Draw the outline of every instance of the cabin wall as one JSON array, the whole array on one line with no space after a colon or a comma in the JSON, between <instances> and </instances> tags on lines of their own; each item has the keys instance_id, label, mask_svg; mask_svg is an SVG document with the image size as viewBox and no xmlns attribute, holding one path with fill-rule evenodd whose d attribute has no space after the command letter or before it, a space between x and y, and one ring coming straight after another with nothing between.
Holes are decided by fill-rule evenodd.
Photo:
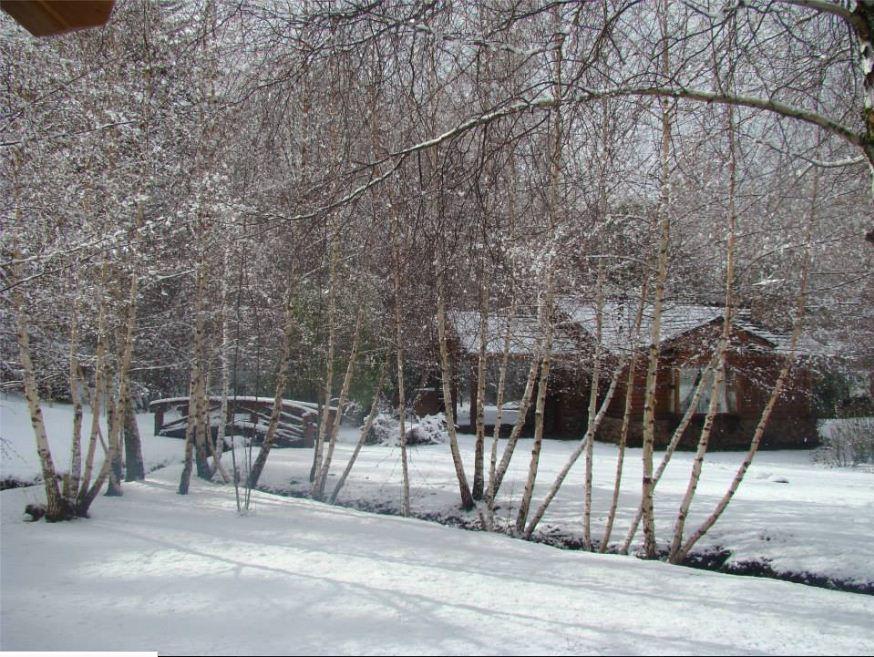
<instances>
[{"instance_id":1,"label":"cabin wall","mask_svg":"<svg viewBox=\"0 0 874 657\"><path fill-rule=\"evenodd\" d=\"M727 384L734 393L736 405L733 412L718 414L715 418L710 444L712 449L744 449L748 447L783 363L783 358L776 354L755 350L764 347L761 340L749 334L738 332L733 337L726 363ZM678 369L684 366L706 366L718 337L718 327L704 327L663 348L659 366L656 399L655 437L656 447L666 447L682 417L677 408ZM819 444L815 420L811 414L811 374L808 368L797 365L791 373L783 393L776 404L762 439L762 449L813 447ZM647 362L642 357L636 368L632 393L632 411L628 439L629 446L640 446L642 442L642 423ZM624 410L628 372L627 367L597 438L618 443ZM705 416L697 413L692 419L679 444L681 449L695 449Z\"/></svg>"}]
</instances>

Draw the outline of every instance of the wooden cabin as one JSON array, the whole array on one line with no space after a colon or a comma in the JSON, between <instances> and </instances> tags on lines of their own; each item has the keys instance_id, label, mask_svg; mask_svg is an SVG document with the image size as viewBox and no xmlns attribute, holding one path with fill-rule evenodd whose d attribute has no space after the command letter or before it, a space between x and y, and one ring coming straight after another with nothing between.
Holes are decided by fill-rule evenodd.
<instances>
[{"instance_id":1,"label":"wooden cabin","mask_svg":"<svg viewBox=\"0 0 874 657\"><path fill-rule=\"evenodd\" d=\"M789 336L757 326L743 311L732 321L731 342L726 364L726 380L718 393L718 409L710 444L713 449L745 449L748 445L778 374L789 352ZM662 318L660 362L656 398L656 446L666 446L690 402L695 386L718 344L723 322L723 308L688 304L666 304ZM595 345L595 308L590 304L565 297L557 302L554 359L545 409L545 433L549 436L571 438L583 436L587 423L592 359ZM601 341L603 356L600 403L613 370L637 351L637 364L632 386L631 426L628 439L630 446L641 445L647 354L651 314L645 311L638 339L634 339L635 302L609 301L604 306ZM786 386L775 407L763 437L762 448L804 448L819 445L811 403L811 373L806 360L814 345L804 340ZM537 325L531 318L494 317L488 322L487 349L490 363L499 363L508 322L511 328L511 362L523 365L514 369L512 390L518 394L536 348ZM476 365L479 347L478 313L450 313L450 330L458 368L466 368L472 409L476 398ZM598 434L598 440L617 442L619 437L625 403L628 374L627 364ZM697 409L680 443L682 448L695 448L709 402L710 388L706 382ZM526 420L526 434L533 428L533 409ZM464 429L472 430L473 419ZM519 398L511 393L506 399Z\"/></svg>"},{"instance_id":2,"label":"wooden cabin","mask_svg":"<svg viewBox=\"0 0 874 657\"><path fill-rule=\"evenodd\" d=\"M582 365L591 347L573 326L557 326L554 331L551 368L544 413L545 433L552 436L573 437L586 423L587 396L589 388L587 371ZM510 318L505 315L489 316L486 325L486 351L488 360L487 379L492 386L496 385L506 337L509 333L508 367L505 402L518 401L522 396L529 368L536 352L541 331L536 317L524 316ZM447 314L449 340L455 378L453 390L466 387L472 409L476 407L477 383L477 368L480 345L480 317L477 311L454 311ZM534 401L538 393L535 387L530 410L522 434L530 436L533 432ZM458 421L462 431L475 431L475 416L468 421ZM508 434L512 427L504 417L502 433ZM494 425L486 421L488 433L493 431ZM466 380L466 386L459 386L459 378ZM453 395L453 401L457 408L459 396ZM516 414L508 414L511 419Z\"/></svg>"}]
</instances>

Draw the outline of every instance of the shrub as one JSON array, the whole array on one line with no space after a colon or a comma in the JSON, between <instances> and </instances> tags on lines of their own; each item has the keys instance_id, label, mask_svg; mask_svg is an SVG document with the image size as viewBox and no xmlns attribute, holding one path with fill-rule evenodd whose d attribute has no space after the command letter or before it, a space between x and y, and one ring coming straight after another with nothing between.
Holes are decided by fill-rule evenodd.
<instances>
[{"instance_id":1,"label":"shrub","mask_svg":"<svg viewBox=\"0 0 874 657\"><path fill-rule=\"evenodd\" d=\"M835 419L824 422L820 430L823 441L823 445L815 453L816 460L833 466L846 467L874 463L874 417L854 417L850 418Z\"/></svg>"}]
</instances>

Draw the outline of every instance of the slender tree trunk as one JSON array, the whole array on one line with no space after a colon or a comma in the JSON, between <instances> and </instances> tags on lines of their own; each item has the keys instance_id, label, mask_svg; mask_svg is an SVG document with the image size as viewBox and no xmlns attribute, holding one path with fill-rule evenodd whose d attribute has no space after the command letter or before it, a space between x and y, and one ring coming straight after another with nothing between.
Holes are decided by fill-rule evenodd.
<instances>
[{"instance_id":1,"label":"slender tree trunk","mask_svg":"<svg viewBox=\"0 0 874 657\"><path fill-rule=\"evenodd\" d=\"M291 355L291 342L295 325L295 320L293 302L297 285L290 281L286 299L283 338L276 379L276 383L273 404L267 430L257 457L250 470L248 480L248 487L253 490L257 485L266 463L274 442L282 409L282 403L288 381L288 372Z\"/></svg>"},{"instance_id":2,"label":"slender tree trunk","mask_svg":"<svg viewBox=\"0 0 874 657\"><path fill-rule=\"evenodd\" d=\"M230 264L231 238L229 233L226 237L223 252L223 262L221 282L221 343L220 354L221 384L220 420L218 426L214 460L216 469L224 470L221 464L228 420L229 406L228 402L230 383L230 371L228 357L230 345L228 311L229 307L228 298L228 277L231 271Z\"/></svg>"},{"instance_id":3,"label":"slender tree trunk","mask_svg":"<svg viewBox=\"0 0 874 657\"><path fill-rule=\"evenodd\" d=\"M80 484L78 494L77 515L85 517L91 502L86 499L90 490L97 441L100 433L101 398L104 392L104 380L106 369L106 301L105 295L100 295L95 360L94 387L90 405L92 418L89 436L89 441L82 480ZM105 287L108 266L105 261L101 267L100 290ZM102 485L102 480L98 476L97 489Z\"/></svg>"},{"instance_id":4,"label":"slender tree trunk","mask_svg":"<svg viewBox=\"0 0 874 657\"><path fill-rule=\"evenodd\" d=\"M805 238L805 247L799 289L796 299L796 312L789 352L779 373L777 379L757 425L748 450L731 483L713 511L688 539L683 542L680 531L679 545L671 552L670 559L672 563L682 563L692 548L719 519L734 496L759 448L766 427L774 408L782 393L791 370L797 356L797 347L803 326L806 309L807 295L811 257L813 229L816 222L819 185L819 171L814 169L813 187Z\"/></svg>"},{"instance_id":5,"label":"slender tree trunk","mask_svg":"<svg viewBox=\"0 0 874 657\"><path fill-rule=\"evenodd\" d=\"M202 385L203 374L201 370L202 363L205 304L205 287L206 283L204 255L203 234L204 226L198 225L198 252L195 294L195 317L194 340L192 351L192 367L190 379L188 412L185 443L185 458L178 493L183 495L188 493L195 454L195 445L203 438L197 436L201 415L200 407L203 397ZM197 468L199 476L207 474L208 464L204 468L205 454L197 444Z\"/></svg>"},{"instance_id":6,"label":"slender tree trunk","mask_svg":"<svg viewBox=\"0 0 874 657\"><path fill-rule=\"evenodd\" d=\"M107 455L110 465L105 495L112 497L124 495L121 485L123 474L123 462L121 446L124 412L120 405L120 392L121 388L120 367L121 356L118 350L123 350L123 337L120 341L116 335L115 346L115 357L107 365L107 374L105 378L106 401L107 445Z\"/></svg>"},{"instance_id":7,"label":"slender tree trunk","mask_svg":"<svg viewBox=\"0 0 874 657\"><path fill-rule=\"evenodd\" d=\"M11 275L12 298L17 318L17 339L24 380L25 395L35 438L46 496L46 520L50 522L70 519L74 515L60 492L41 410L39 396L30 348L27 301L19 283L21 279L20 265L15 264L10 267ZM13 260L17 260L22 257L19 251L13 250Z\"/></svg>"},{"instance_id":8,"label":"slender tree trunk","mask_svg":"<svg viewBox=\"0 0 874 657\"><path fill-rule=\"evenodd\" d=\"M375 387L370 411L364 425L361 429L358 440L351 456L330 497L329 502L335 504L339 494L343 487L354 465L372 427L375 418L379 409L379 401L382 389L384 385L391 357L391 351L389 351L386 356L380 371L377 383Z\"/></svg>"},{"instance_id":9,"label":"slender tree trunk","mask_svg":"<svg viewBox=\"0 0 874 657\"><path fill-rule=\"evenodd\" d=\"M546 259L546 274L545 296L539 311L541 332L544 337L538 392L535 410L535 432L528 474L516 521L516 533L524 532L536 480L544 431L545 407L550 369L553 332L553 303L555 268L556 225L557 225L563 134L561 99L563 95L562 76L563 49L565 34L560 28L561 20L558 8L553 8L554 37L555 43L553 69L553 95L556 101L550 113L550 138L549 187L546 196L546 209L551 247Z\"/></svg>"},{"instance_id":10,"label":"slender tree trunk","mask_svg":"<svg viewBox=\"0 0 874 657\"><path fill-rule=\"evenodd\" d=\"M680 422L674 431L660 463L653 476L653 493L672 457L695 412L704 389L705 384L712 372L716 364L716 355L714 358L698 376L693 394ZM641 502L633 519L619 552L623 554L627 554L639 526L643 511Z\"/></svg>"},{"instance_id":11,"label":"slender tree trunk","mask_svg":"<svg viewBox=\"0 0 874 657\"><path fill-rule=\"evenodd\" d=\"M123 343L122 358L119 369L119 399L116 411L118 415L119 432L123 431L126 460L126 481L143 480L145 476L141 441L136 422L132 401L130 397L130 370L134 347L136 319L136 300L139 280L136 271L132 271L130 287L127 302L127 318ZM138 212L140 218L142 213L141 208Z\"/></svg>"},{"instance_id":12,"label":"slender tree trunk","mask_svg":"<svg viewBox=\"0 0 874 657\"><path fill-rule=\"evenodd\" d=\"M323 464L314 486L316 500L324 497L326 483L329 474L343 413L348 400L348 396L357 359L360 340L360 332L363 319L363 308L360 308L357 314L352 346L342 386L338 403L336 421L332 424L327 450Z\"/></svg>"},{"instance_id":13,"label":"slender tree trunk","mask_svg":"<svg viewBox=\"0 0 874 657\"><path fill-rule=\"evenodd\" d=\"M643 426L643 441L642 514L644 530L644 556L653 559L656 555L656 535L653 502L653 457L655 433L655 408L660 345L662 308L667 272L671 222L670 215L670 161L671 131L670 100L661 97L662 131L661 154L661 188L658 206L660 233L649 350L645 395ZM666 1L660 13L660 25L663 44L662 55L662 73L667 76L670 72L667 19L668 6Z\"/></svg>"},{"instance_id":14,"label":"slender tree trunk","mask_svg":"<svg viewBox=\"0 0 874 657\"><path fill-rule=\"evenodd\" d=\"M408 516L410 512L410 493L407 446L406 437L406 407L404 373L404 357L402 323L401 268L402 264L400 235L401 225L396 210L392 209L393 229L393 253L394 265L393 269L394 287L394 331L396 346L396 371L398 391L399 442L401 455L402 477L402 500L401 511L403 516Z\"/></svg>"},{"instance_id":15,"label":"slender tree trunk","mask_svg":"<svg viewBox=\"0 0 874 657\"><path fill-rule=\"evenodd\" d=\"M494 501L498 486L497 469L497 463L498 443L502 426L504 398L512 335L512 323L515 317L517 308L517 295L514 287L512 291L511 304L507 319L503 345L496 400L497 410L490 457L489 484L486 496L486 515L489 525L493 525L493 519ZM516 178L515 159L511 152L509 164L511 174L508 188L509 238L510 245L515 242L516 214ZM515 271L511 260L511 278ZM536 377L536 363L534 367Z\"/></svg>"},{"instance_id":16,"label":"slender tree trunk","mask_svg":"<svg viewBox=\"0 0 874 657\"><path fill-rule=\"evenodd\" d=\"M736 183L736 144L733 106L729 105L725 107L727 127L729 159L728 166L728 225L727 229L724 315L722 330L718 347L717 364L713 377L707 414L702 429L687 489L677 514L669 557L670 562L676 563L681 549L685 524L699 481L713 426L719 403L719 392L724 388L726 359L730 342L733 302L735 229L737 220L735 199ZM714 63L717 85L719 85L718 69ZM733 31L729 28L729 41Z\"/></svg>"},{"instance_id":17,"label":"slender tree trunk","mask_svg":"<svg viewBox=\"0 0 874 657\"><path fill-rule=\"evenodd\" d=\"M517 419L503 453L494 478L493 492L490 498L490 505L493 503L502 483L528 415L543 355L542 342L541 337L535 350L529 370L523 395L518 411Z\"/></svg>"},{"instance_id":18,"label":"slender tree trunk","mask_svg":"<svg viewBox=\"0 0 874 657\"><path fill-rule=\"evenodd\" d=\"M466 477L458 445L453 408L451 389L451 369L446 325L444 291L444 284L442 270L438 270L437 313L438 335L441 360L441 375L446 419L450 442L450 447L459 487L462 509L471 510L475 505Z\"/></svg>"},{"instance_id":19,"label":"slender tree trunk","mask_svg":"<svg viewBox=\"0 0 874 657\"><path fill-rule=\"evenodd\" d=\"M600 553L605 553L609 544L618 506L627 440L633 403L633 391L636 374L639 352L638 348L642 319L648 293L648 283L649 279L648 274L644 279L641 289L641 294L630 345L631 354L626 384L623 416L618 447L618 453L616 471L610 508L600 549Z\"/></svg>"},{"instance_id":20,"label":"slender tree trunk","mask_svg":"<svg viewBox=\"0 0 874 657\"><path fill-rule=\"evenodd\" d=\"M336 333L336 286L337 268L339 260L339 233L331 235L329 271L328 326L328 337L325 378L323 390L324 398L324 405L315 447L313 463L310 473L310 482L314 482L322 464L324 440L330 420L333 377L334 356ZM335 417L335 422L340 420Z\"/></svg>"},{"instance_id":21,"label":"slender tree trunk","mask_svg":"<svg viewBox=\"0 0 874 657\"><path fill-rule=\"evenodd\" d=\"M77 352L79 347L79 318L81 302L81 297L78 291L78 274L74 281L74 286L77 290L71 321L69 360L70 395L74 413L69 476L65 480L65 489L63 494L71 506L75 507L78 492L82 473L82 463L81 440L83 417L83 407L81 395L81 370Z\"/></svg>"},{"instance_id":22,"label":"slender tree trunk","mask_svg":"<svg viewBox=\"0 0 874 657\"><path fill-rule=\"evenodd\" d=\"M197 392L198 397L195 416L196 428L194 436L195 440L195 461L197 477L207 481L211 481L215 473L209 462L209 454L213 451L210 446L212 440L210 422L210 402L208 394L208 360L206 356L207 344L204 322L201 327L200 346L197 356L200 360L199 377Z\"/></svg>"},{"instance_id":23,"label":"slender tree trunk","mask_svg":"<svg viewBox=\"0 0 874 657\"><path fill-rule=\"evenodd\" d=\"M484 492L484 452L485 430L484 411L486 383L486 373L488 329L488 276L485 265L485 256L483 255L481 271L482 275L479 298L479 312L480 316L479 329L479 350L477 364L476 413L476 429L473 486L472 493L474 500L482 500Z\"/></svg>"},{"instance_id":24,"label":"slender tree trunk","mask_svg":"<svg viewBox=\"0 0 874 657\"><path fill-rule=\"evenodd\" d=\"M588 410L588 432L595 420L599 388L602 352L603 295L604 271L603 266L599 266L599 272L596 296L596 343L590 389L590 396ZM585 549L592 551L591 528L592 492L593 476L593 455L594 439L590 434L590 439L586 442L585 457L584 517L583 536Z\"/></svg>"},{"instance_id":25,"label":"slender tree trunk","mask_svg":"<svg viewBox=\"0 0 874 657\"><path fill-rule=\"evenodd\" d=\"M516 533L522 533L526 523L537 475L544 431L546 397L548 390L548 382L550 370L553 333L552 310L552 293L554 277L551 261L548 267L545 299L541 306L541 330L545 332L543 354L540 369L540 374L535 411L535 431L528 473L516 521Z\"/></svg>"},{"instance_id":26,"label":"slender tree trunk","mask_svg":"<svg viewBox=\"0 0 874 657\"><path fill-rule=\"evenodd\" d=\"M619 365L614 372L611 379L611 383L594 421L590 423L586 433L570 456L562 469L559 473L541 505L537 509L524 532L523 537L529 539L556 495L571 469L587 445L592 442L614 395L623 366Z\"/></svg>"},{"instance_id":27,"label":"slender tree trunk","mask_svg":"<svg viewBox=\"0 0 874 657\"><path fill-rule=\"evenodd\" d=\"M493 437L490 455L489 484L486 493L486 519L487 529L491 530L494 525L494 502L497 489L497 462L498 444L502 426L504 398L512 332L512 323L516 310L516 297L514 293L509 314L507 318L497 390L496 404L497 404L495 424L493 432ZM517 418L514 428L519 423Z\"/></svg>"}]
</instances>

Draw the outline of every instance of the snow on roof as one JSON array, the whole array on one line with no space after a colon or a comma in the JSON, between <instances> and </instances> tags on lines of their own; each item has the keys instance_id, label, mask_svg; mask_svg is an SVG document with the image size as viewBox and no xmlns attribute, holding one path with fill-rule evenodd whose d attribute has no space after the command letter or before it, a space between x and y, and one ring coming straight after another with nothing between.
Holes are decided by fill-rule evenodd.
<instances>
[{"instance_id":1,"label":"snow on roof","mask_svg":"<svg viewBox=\"0 0 874 657\"><path fill-rule=\"evenodd\" d=\"M510 339L509 354L514 355L529 355L536 352L540 335L538 320L534 317L515 317L509 318L505 315L491 315L487 317L486 340L486 349L488 354L502 354L509 321ZM480 313L476 311L451 311L447 313L447 318L455 335L459 338L461 349L467 353L478 353L479 346ZM553 339L552 352L556 354L571 353L578 351L579 345L565 332L559 330Z\"/></svg>"},{"instance_id":2,"label":"snow on roof","mask_svg":"<svg viewBox=\"0 0 874 657\"><path fill-rule=\"evenodd\" d=\"M635 300L610 300L604 302L602 321L602 344L611 353L621 353L634 347L641 348L648 345L654 309L648 305L644 310L638 339L633 346L634 325L639 302ZM670 341L686 333L723 317L724 311L723 307L665 302L662 310L661 329L661 342ZM558 299L558 308L569 320L594 337L596 333L596 309L595 304L568 297ZM780 333L762 328L751 321L747 311L739 311L732 320L733 325L768 342L778 353L789 353L792 335L786 333ZM816 350L817 345L808 339L799 340L798 353L809 353Z\"/></svg>"}]
</instances>

